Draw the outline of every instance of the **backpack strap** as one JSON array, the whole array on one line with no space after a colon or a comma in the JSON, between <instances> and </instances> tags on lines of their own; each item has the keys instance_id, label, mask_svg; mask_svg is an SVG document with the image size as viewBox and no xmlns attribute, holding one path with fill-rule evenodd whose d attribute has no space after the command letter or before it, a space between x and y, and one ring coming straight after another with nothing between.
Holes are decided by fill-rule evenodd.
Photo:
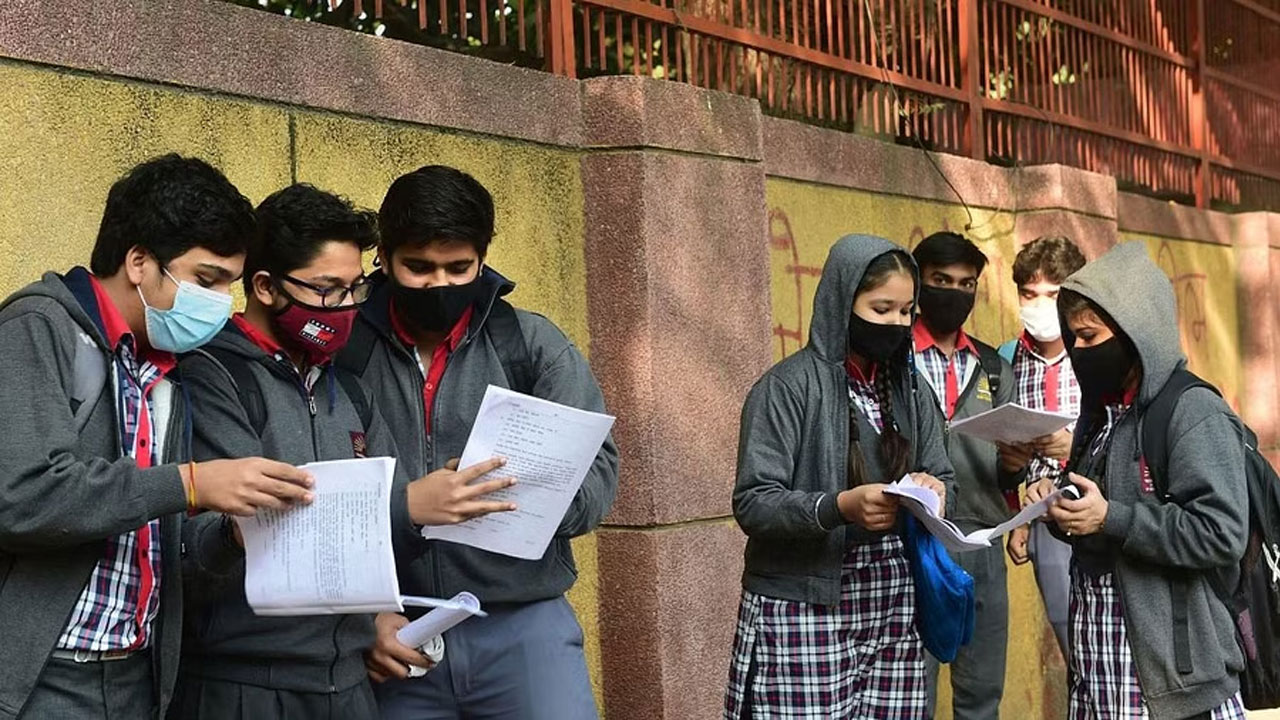
<instances>
[{"instance_id":1,"label":"backpack strap","mask_svg":"<svg viewBox=\"0 0 1280 720\"><path fill-rule=\"evenodd\" d=\"M230 375L238 397L245 411L251 427L260 438L265 428L267 413L266 406L259 383L250 366L251 361L238 354L218 348L203 348L192 351L214 360Z\"/></svg>"},{"instance_id":2,"label":"backpack strap","mask_svg":"<svg viewBox=\"0 0 1280 720\"><path fill-rule=\"evenodd\" d=\"M1014 362L1018 341L1017 337L1008 341L1001 345L998 350L998 355L1011 364Z\"/></svg>"},{"instance_id":3,"label":"backpack strap","mask_svg":"<svg viewBox=\"0 0 1280 720\"><path fill-rule=\"evenodd\" d=\"M375 330L365 318L357 316L347 343L335 357L334 368L340 367L359 377L363 376L371 357L374 345L378 340Z\"/></svg>"},{"instance_id":4,"label":"backpack strap","mask_svg":"<svg viewBox=\"0 0 1280 720\"><path fill-rule=\"evenodd\" d=\"M75 345L73 360L73 379L70 403L77 434L82 432L103 393L110 361L104 361L103 352L86 333L77 329L77 341Z\"/></svg>"},{"instance_id":5,"label":"backpack strap","mask_svg":"<svg viewBox=\"0 0 1280 720\"><path fill-rule=\"evenodd\" d=\"M1000 392L1002 371L1001 357L995 349L985 343L974 341L978 349L980 363L984 372L988 375L989 386L992 396L992 405L996 406L995 397Z\"/></svg>"},{"instance_id":6,"label":"backpack strap","mask_svg":"<svg viewBox=\"0 0 1280 720\"><path fill-rule=\"evenodd\" d=\"M340 385L355 407L360 418L363 428L368 432L372 422L372 409L368 401L368 397L362 384L355 374L344 368L332 365L329 370L334 373Z\"/></svg>"},{"instance_id":7,"label":"backpack strap","mask_svg":"<svg viewBox=\"0 0 1280 720\"><path fill-rule=\"evenodd\" d=\"M514 307L503 299L496 299L484 326L499 358L510 389L518 393L531 394L535 383L535 378L532 358Z\"/></svg>"}]
</instances>

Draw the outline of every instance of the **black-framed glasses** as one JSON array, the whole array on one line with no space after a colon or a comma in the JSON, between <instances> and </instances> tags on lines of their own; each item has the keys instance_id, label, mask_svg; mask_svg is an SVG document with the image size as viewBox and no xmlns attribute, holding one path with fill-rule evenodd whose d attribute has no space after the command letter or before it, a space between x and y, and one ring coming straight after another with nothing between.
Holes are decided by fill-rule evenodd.
<instances>
[{"instance_id":1,"label":"black-framed glasses","mask_svg":"<svg viewBox=\"0 0 1280 720\"><path fill-rule=\"evenodd\" d=\"M349 296L353 305L358 305L368 300L372 290L372 285L363 277L359 279L349 287L343 286L320 287L285 274L282 279L293 285L309 290L317 295L321 299L320 306L326 309L335 309L345 305Z\"/></svg>"}]
</instances>

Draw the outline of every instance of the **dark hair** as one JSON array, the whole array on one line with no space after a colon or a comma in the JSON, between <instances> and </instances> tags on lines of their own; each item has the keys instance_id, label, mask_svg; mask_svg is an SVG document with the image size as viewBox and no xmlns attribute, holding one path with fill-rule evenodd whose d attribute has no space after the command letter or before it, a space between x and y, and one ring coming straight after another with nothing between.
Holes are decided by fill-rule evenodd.
<instances>
[{"instance_id":1,"label":"dark hair","mask_svg":"<svg viewBox=\"0 0 1280 720\"><path fill-rule=\"evenodd\" d=\"M1012 272L1013 279L1016 285L1022 286L1032 282L1038 275L1051 284L1061 285L1072 274L1081 269L1087 263L1084 255L1071 240L1063 236L1048 236L1038 238L1024 246L1018 253L1013 263Z\"/></svg>"},{"instance_id":2,"label":"dark hair","mask_svg":"<svg viewBox=\"0 0 1280 720\"><path fill-rule=\"evenodd\" d=\"M307 265L315 259L327 241L351 242L364 252L377 245L376 217L372 211L355 208L348 200L305 183L297 183L276 192L264 200L257 208L260 231L258 239L251 247L246 260L243 281L247 293L252 295L252 278L258 271L266 271L277 279Z\"/></svg>"},{"instance_id":3,"label":"dark hair","mask_svg":"<svg viewBox=\"0 0 1280 720\"><path fill-rule=\"evenodd\" d=\"M977 246L964 236L950 231L940 231L932 234L922 240L912 253L918 266L922 269L928 266L939 267L961 264L973 266L980 275L988 262L986 256Z\"/></svg>"},{"instance_id":4,"label":"dark hair","mask_svg":"<svg viewBox=\"0 0 1280 720\"><path fill-rule=\"evenodd\" d=\"M911 445L901 433L894 419L892 389L894 380L906 374L905 352L910 352L908 344L904 343L904 351L876 372L874 385L881 413L883 429L880 434L880 455L887 469L886 482L893 482L908 471L911 458ZM918 283L911 259L904 250L893 250L877 257L867 267L854 296L881 286L895 273L905 273L912 277L913 285ZM860 450L852 454L851 485L861 484L866 481L865 461Z\"/></svg>"},{"instance_id":5,"label":"dark hair","mask_svg":"<svg viewBox=\"0 0 1280 720\"><path fill-rule=\"evenodd\" d=\"M1065 322L1085 312L1090 312L1094 314L1111 330L1114 335L1127 343L1130 342L1128 336L1108 313L1094 302L1085 296L1072 290L1062 289L1059 294L1057 302L1058 310ZM1068 328L1064 326L1064 337L1068 337L1073 345L1074 335L1070 333Z\"/></svg>"},{"instance_id":6,"label":"dark hair","mask_svg":"<svg viewBox=\"0 0 1280 720\"><path fill-rule=\"evenodd\" d=\"M423 167L400 177L390 185L379 212L382 251L389 260L398 248L406 244L417 247L444 240L465 242L473 246L480 257L485 257L494 232L494 206L491 194L470 175L450 167L434 165Z\"/></svg>"},{"instance_id":7,"label":"dark hair","mask_svg":"<svg viewBox=\"0 0 1280 720\"><path fill-rule=\"evenodd\" d=\"M230 257L246 252L254 237L256 225L252 204L218 170L202 160L169 154L139 164L115 182L110 188L90 263L92 273L103 277L113 275L119 270L130 248L140 246L152 254L162 266L195 248L202 248L222 257Z\"/></svg>"}]
</instances>

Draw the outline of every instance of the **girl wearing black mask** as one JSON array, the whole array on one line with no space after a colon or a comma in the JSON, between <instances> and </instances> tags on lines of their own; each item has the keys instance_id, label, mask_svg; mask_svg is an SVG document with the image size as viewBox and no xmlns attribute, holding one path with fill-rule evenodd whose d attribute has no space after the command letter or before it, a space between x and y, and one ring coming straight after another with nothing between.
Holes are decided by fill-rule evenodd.
<instances>
[{"instance_id":1,"label":"girl wearing black mask","mask_svg":"<svg viewBox=\"0 0 1280 720\"><path fill-rule=\"evenodd\" d=\"M941 425L927 392L914 393L908 368L909 336L919 280L912 258L881 237L847 236L831 249L815 298L809 345L770 369L751 390L742 413L737 480L733 499L736 519L748 537L742 595L724 717L921 718L927 714L924 652L915 624L915 599L911 573L899 535L897 501L882 490L909 472L918 483L936 491L945 508L952 471L943 447Z\"/></svg>"},{"instance_id":2,"label":"girl wearing black mask","mask_svg":"<svg viewBox=\"0 0 1280 720\"><path fill-rule=\"evenodd\" d=\"M1199 387L1182 392L1172 415L1163 423L1168 445L1161 478L1154 478L1141 441L1146 410L1169 381L1184 369L1172 285L1151 260L1143 242L1124 243L1066 279L1057 302L1067 344L1083 397L1067 479L1079 497L1057 499L1049 512L1056 536L1072 545L1068 668L1069 718L1171 718L1244 719L1237 676L1243 665L1230 613L1212 588L1216 578L1237 563L1244 550L1247 506L1243 442L1239 420L1214 391ZM1028 490L1029 499L1037 502L1055 489L1051 476Z\"/></svg>"}]
</instances>

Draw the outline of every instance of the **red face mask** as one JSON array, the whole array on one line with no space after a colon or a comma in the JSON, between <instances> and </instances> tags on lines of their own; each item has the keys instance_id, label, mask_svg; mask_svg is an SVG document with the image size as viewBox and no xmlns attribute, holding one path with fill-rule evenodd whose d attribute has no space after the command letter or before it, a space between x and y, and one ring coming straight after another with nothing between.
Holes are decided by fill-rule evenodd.
<instances>
[{"instance_id":1,"label":"red face mask","mask_svg":"<svg viewBox=\"0 0 1280 720\"><path fill-rule=\"evenodd\" d=\"M291 349L304 353L308 365L317 365L325 363L348 342L357 311L357 306L347 306L331 309L324 309L309 307L290 301L286 308L276 314L275 319L281 342Z\"/></svg>"}]
</instances>

